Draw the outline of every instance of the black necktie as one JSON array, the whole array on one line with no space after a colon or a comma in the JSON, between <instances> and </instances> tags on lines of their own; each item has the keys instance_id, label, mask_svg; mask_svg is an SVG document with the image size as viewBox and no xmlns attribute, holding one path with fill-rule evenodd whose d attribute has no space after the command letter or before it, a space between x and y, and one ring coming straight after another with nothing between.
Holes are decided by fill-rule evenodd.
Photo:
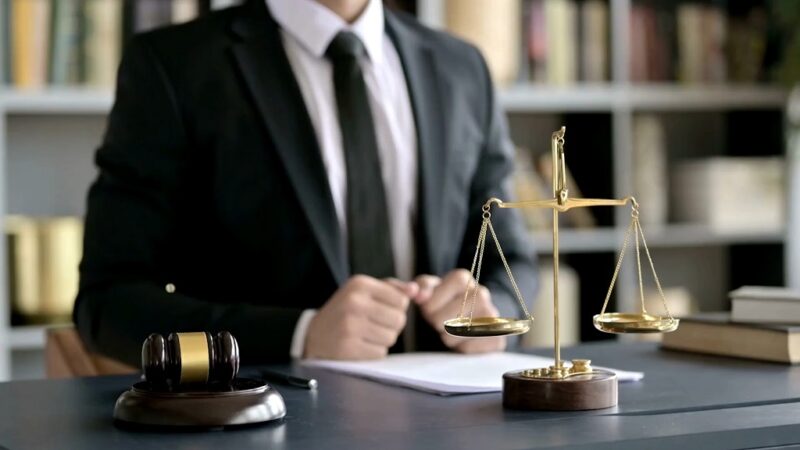
<instances>
[{"instance_id":1,"label":"black necktie","mask_svg":"<svg viewBox=\"0 0 800 450\"><path fill-rule=\"evenodd\" d=\"M340 32L329 45L325 55L332 61L335 93L346 165L347 183L346 208L347 214L349 260L352 274L364 274L379 278L395 276L388 216L377 143L367 90L359 60L366 50L357 36L350 32Z\"/></svg>"}]
</instances>

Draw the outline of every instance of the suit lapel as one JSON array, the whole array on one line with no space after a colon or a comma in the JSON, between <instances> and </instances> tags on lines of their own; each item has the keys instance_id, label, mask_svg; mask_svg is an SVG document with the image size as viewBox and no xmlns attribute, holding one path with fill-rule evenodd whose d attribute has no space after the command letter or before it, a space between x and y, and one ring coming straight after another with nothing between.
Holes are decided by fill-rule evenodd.
<instances>
[{"instance_id":1,"label":"suit lapel","mask_svg":"<svg viewBox=\"0 0 800 450\"><path fill-rule=\"evenodd\" d=\"M233 47L233 54L245 81L285 167L301 206L305 213L318 243L336 281L341 284L347 279L349 270L326 172L314 131L299 88L284 50L278 26L267 12L265 2L261 0L250 2L243 14L233 19L233 31L242 38Z\"/></svg>"},{"instance_id":2,"label":"suit lapel","mask_svg":"<svg viewBox=\"0 0 800 450\"><path fill-rule=\"evenodd\" d=\"M445 268L440 256L444 254L439 248L447 243L445 217L443 217L445 174L447 163L447 148L444 137L445 129L444 117L446 117L442 100L442 87L439 82L440 77L432 51L409 26L391 12L385 10L387 30L399 54L403 67L411 99L417 133L419 170L420 175L419 196L419 211L420 223L417 239L418 259L417 272L441 273Z\"/></svg>"}]
</instances>

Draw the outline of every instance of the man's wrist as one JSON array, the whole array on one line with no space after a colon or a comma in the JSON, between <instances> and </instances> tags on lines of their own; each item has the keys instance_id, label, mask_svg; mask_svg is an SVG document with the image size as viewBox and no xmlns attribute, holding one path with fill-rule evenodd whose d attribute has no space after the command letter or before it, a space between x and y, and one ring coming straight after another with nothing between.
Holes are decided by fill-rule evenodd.
<instances>
[{"instance_id":1,"label":"man's wrist","mask_svg":"<svg viewBox=\"0 0 800 450\"><path fill-rule=\"evenodd\" d=\"M294 359L301 359L304 354L306 339L309 326L317 311L316 309L305 309L302 313L296 323L295 329L293 333L290 350L290 356Z\"/></svg>"}]
</instances>

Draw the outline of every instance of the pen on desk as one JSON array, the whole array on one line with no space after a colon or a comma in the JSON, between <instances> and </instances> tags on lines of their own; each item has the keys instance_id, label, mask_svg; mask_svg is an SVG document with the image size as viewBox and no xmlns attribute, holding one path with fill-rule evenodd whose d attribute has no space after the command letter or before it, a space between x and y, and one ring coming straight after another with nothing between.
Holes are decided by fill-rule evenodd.
<instances>
[{"instance_id":1,"label":"pen on desk","mask_svg":"<svg viewBox=\"0 0 800 450\"><path fill-rule=\"evenodd\" d=\"M263 378L267 381L271 381L277 383L304 388L306 389L313 390L317 388L318 384L317 379L308 379L270 370L261 370L260 373Z\"/></svg>"}]
</instances>

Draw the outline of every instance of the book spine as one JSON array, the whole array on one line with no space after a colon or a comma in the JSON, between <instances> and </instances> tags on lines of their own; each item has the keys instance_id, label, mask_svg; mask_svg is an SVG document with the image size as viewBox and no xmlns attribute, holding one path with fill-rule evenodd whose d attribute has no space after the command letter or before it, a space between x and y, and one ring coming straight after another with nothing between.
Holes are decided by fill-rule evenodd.
<instances>
[{"instance_id":1,"label":"book spine","mask_svg":"<svg viewBox=\"0 0 800 450\"><path fill-rule=\"evenodd\" d=\"M570 0L547 0L544 5L544 14L547 25L547 54L548 58L547 71L547 82L554 85L566 85L574 83L577 79L577 47L578 43L577 28L577 11L575 3Z\"/></svg>"},{"instance_id":2,"label":"book spine","mask_svg":"<svg viewBox=\"0 0 800 450\"><path fill-rule=\"evenodd\" d=\"M81 36L82 25L81 10L77 0L60 0L53 3L51 40L49 82L55 85L76 84L81 81L82 34Z\"/></svg>"},{"instance_id":3,"label":"book spine","mask_svg":"<svg viewBox=\"0 0 800 450\"><path fill-rule=\"evenodd\" d=\"M581 56L581 80L588 82L602 82L608 80L608 6L601 0L588 0L581 4Z\"/></svg>"},{"instance_id":4,"label":"book spine","mask_svg":"<svg viewBox=\"0 0 800 450\"><path fill-rule=\"evenodd\" d=\"M547 81L547 53L548 49L547 36L547 25L544 13L544 0L531 0L529 8L528 32L527 49L529 60L529 80L539 83L543 83Z\"/></svg>"},{"instance_id":5,"label":"book spine","mask_svg":"<svg viewBox=\"0 0 800 450\"><path fill-rule=\"evenodd\" d=\"M12 7L12 29L11 38L13 81L15 86L22 89L37 88L44 86L47 79L47 64L48 56L50 8L51 4L48 0L14 0Z\"/></svg>"},{"instance_id":6,"label":"book spine","mask_svg":"<svg viewBox=\"0 0 800 450\"><path fill-rule=\"evenodd\" d=\"M83 45L85 58L84 63L86 84L99 87L110 87L114 85L116 71L121 55L120 45L122 40L121 34L122 26L122 14L123 6L121 0L84 0L84 17L85 29Z\"/></svg>"}]
</instances>

